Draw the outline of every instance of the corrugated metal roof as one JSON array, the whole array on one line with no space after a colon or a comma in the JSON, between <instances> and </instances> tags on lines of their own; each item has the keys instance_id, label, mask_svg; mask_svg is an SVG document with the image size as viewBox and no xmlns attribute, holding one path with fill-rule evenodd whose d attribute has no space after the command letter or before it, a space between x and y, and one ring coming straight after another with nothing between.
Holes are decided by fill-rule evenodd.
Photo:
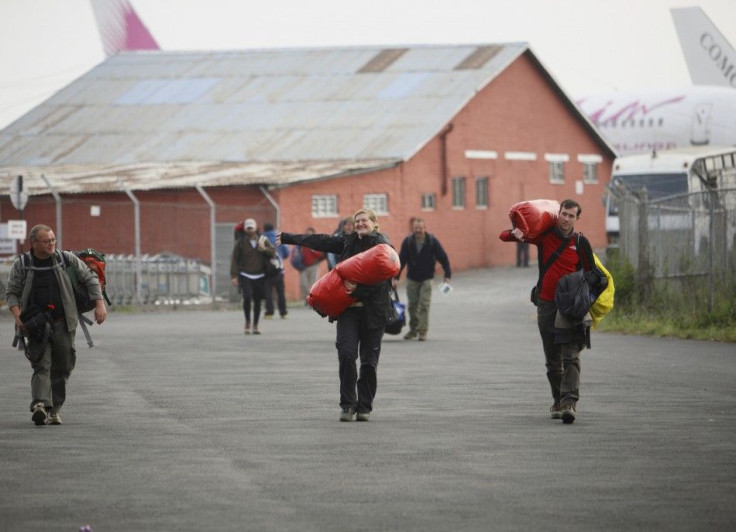
<instances>
[{"instance_id":1,"label":"corrugated metal roof","mask_svg":"<svg viewBox=\"0 0 736 532\"><path fill-rule=\"evenodd\" d=\"M364 160L358 161L251 162L247 163L216 162L159 163L116 165L83 165L44 167L5 167L0 174L8 184L12 177L23 174L24 191L32 196L51 193L43 178L45 177L55 192L67 194L121 192L127 189L140 190L187 188L197 185L208 187L243 185L267 185L277 187L290 185L296 182L311 181L341 176L357 175L367 172L390 168L398 164L396 160Z\"/></svg>"},{"instance_id":2,"label":"corrugated metal roof","mask_svg":"<svg viewBox=\"0 0 736 532\"><path fill-rule=\"evenodd\" d=\"M510 63L529 48L523 43L496 45L474 45L265 50L222 52L134 52L111 57L0 132L0 175L23 167L52 176L58 167L96 169L137 165L151 170L150 180L161 176L152 170L158 165L186 168L204 161L255 168L259 162L272 170L302 161L329 163L331 169L358 164L407 160L440 131L464 105ZM262 184L282 184L281 176L269 183L264 175ZM268 176L284 175L279 171L268 171Z\"/></svg>"}]
</instances>

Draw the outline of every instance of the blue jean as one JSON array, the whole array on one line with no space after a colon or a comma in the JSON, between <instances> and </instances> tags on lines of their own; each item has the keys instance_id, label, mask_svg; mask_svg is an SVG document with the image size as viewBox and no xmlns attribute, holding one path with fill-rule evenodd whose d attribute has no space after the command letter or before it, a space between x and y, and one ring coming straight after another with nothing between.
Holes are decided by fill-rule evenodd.
<instances>
[{"instance_id":1,"label":"blue jean","mask_svg":"<svg viewBox=\"0 0 736 532\"><path fill-rule=\"evenodd\" d=\"M371 412L377 388L377 369L381 348L381 343L384 332L384 327L370 329L366 326L365 311L364 307L350 307L337 318L337 330L336 345L338 354L340 386L340 405L342 409L353 408L362 413ZM359 376L356 365L357 358L360 357L360 371Z\"/></svg>"}]
</instances>

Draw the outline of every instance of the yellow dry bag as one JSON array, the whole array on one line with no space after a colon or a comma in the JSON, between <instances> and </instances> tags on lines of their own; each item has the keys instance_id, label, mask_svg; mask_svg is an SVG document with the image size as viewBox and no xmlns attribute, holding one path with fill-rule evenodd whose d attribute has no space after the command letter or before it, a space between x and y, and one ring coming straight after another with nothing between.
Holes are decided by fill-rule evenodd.
<instances>
[{"instance_id":1,"label":"yellow dry bag","mask_svg":"<svg viewBox=\"0 0 736 532\"><path fill-rule=\"evenodd\" d=\"M607 287L605 289L596 299L590 309L590 313L592 318L592 326L594 329L597 325L614 306L614 296L615 290L613 277L600 261L597 255L593 254L595 265L606 277L608 281Z\"/></svg>"}]
</instances>

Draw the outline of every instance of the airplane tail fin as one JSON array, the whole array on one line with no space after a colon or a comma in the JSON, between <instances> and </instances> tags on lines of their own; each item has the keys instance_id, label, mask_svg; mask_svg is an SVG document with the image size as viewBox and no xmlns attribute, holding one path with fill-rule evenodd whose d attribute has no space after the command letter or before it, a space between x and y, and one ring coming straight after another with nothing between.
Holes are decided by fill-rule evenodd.
<instances>
[{"instance_id":1,"label":"airplane tail fin","mask_svg":"<svg viewBox=\"0 0 736 532\"><path fill-rule=\"evenodd\" d=\"M111 56L126 50L160 50L159 46L138 16L128 0L91 0L91 3L106 56Z\"/></svg>"},{"instance_id":2,"label":"airplane tail fin","mask_svg":"<svg viewBox=\"0 0 736 532\"><path fill-rule=\"evenodd\" d=\"M733 47L720 32L700 7L687 7L670 9L692 82L697 85L718 85L736 88L736 52Z\"/></svg>"}]
</instances>

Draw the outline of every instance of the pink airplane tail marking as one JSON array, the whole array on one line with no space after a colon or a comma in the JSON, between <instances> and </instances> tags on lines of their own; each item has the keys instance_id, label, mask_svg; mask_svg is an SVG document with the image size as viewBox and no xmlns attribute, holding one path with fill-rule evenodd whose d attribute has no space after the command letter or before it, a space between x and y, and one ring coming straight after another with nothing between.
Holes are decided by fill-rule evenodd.
<instances>
[{"instance_id":1,"label":"pink airplane tail marking","mask_svg":"<svg viewBox=\"0 0 736 532\"><path fill-rule=\"evenodd\" d=\"M91 0L93 10L106 56L112 56L122 51L139 50L160 50L159 46L139 17L128 0Z\"/></svg>"}]
</instances>

